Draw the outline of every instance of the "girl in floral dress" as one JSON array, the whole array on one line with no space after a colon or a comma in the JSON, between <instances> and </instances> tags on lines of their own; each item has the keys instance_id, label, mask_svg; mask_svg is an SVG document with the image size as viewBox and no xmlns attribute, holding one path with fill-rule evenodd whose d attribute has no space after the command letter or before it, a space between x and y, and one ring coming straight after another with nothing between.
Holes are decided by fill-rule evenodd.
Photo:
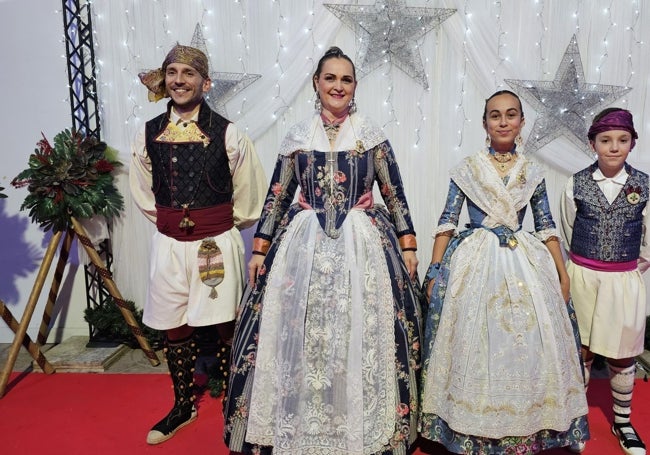
<instances>
[{"instance_id":1,"label":"girl in floral dress","mask_svg":"<svg viewBox=\"0 0 650 455\"><path fill-rule=\"evenodd\" d=\"M520 133L524 120L520 99L514 93L501 90L486 100L483 124L487 133L486 148L467 158L452 170L447 202L436 228L431 262L425 281L430 302L427 314L423 360L422 394L420 423L422 436L442 444L451 452L470 454L530 454L553 448L571 446L588 438L586 415L588 411L583 385L576 320L569 298L569 279L564 264L557 231L549 209L542 168L522 154ZM522 230L522 224L528 204L532 209L535 233ZM458 232L459 215L466 202L470 221L468 229Z\"/></svg>"}]
</instances>

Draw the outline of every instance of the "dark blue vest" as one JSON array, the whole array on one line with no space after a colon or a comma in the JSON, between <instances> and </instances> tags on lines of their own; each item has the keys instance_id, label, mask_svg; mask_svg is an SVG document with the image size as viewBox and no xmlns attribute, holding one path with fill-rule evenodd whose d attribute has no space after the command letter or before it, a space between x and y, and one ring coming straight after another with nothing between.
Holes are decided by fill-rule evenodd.
<instances>
[{"instance_id":1,"label":"dark blue vest","mask_svg":"<svg viewBox=\"0 0 650 455\"><path fill-rule=\"evenodd\" d=\"M592 175L598 166L596 162L589 167L575 174L573 187L574 199L577 209L571 241L571 251L580 256L605 262L625 262L638 259L640 250L643 224L643 211L648 200L648 175L626 164L625 168L628 174L628 179L611 206ZM638 198L628 195L638 193Z\"/></svg>"},{"instance_id":2,"label":"dark blue vest","mask_svg":"<svg viewBox=\"0 0 650 455\"><path fill-rule=\"evenodd\" d=\"M199 110L198 127L211 139L206 148L202 142L172 143L155 141L168 124L171 105L170 101L167 112L147 122L145 129L147 151L152 164L152 189L157 205L165 207L178 208L185 204L194 209L209 207L232 201L233 186L225 143L225 133L230 122L215 112L203 101Z\"/></svg>"}]
</instances>

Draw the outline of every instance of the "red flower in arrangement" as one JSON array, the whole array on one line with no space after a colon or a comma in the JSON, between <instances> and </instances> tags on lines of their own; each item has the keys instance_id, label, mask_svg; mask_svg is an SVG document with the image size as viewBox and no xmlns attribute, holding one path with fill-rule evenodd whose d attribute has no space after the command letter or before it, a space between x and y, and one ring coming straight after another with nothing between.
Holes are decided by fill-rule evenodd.
<instances>
[{"instance_id":1,"label":"red flower in arrangement","mask_svg":"<svg viewBox=\"0 0 650 455\"><path fill-rule=\"evenodd\" d=\"M41 151L43 155L49 155L52 153L53 149L51 145L43 133L42 132L41 133L42 137L44 138L37 142L37 145Z\"/></svg>"},{"instance_id":2,"label":"red flower in arrangement","mask_svg":"<svg viewBox=\"0 0 650 455\"><path fill-rule=\"evenodd\" d=\"M12 180L12 185L17 188L27 187L29 193L20 209L29 209L32 220L46 230L52 229L56 232L65 230L71 226L71 217L80 218L90 218L96 215L101 215L109 218L119 215L123 207L123 198L115 186L112 171L121 164L117 159L117 151L93 137L89 137L75 131L65 130L55 136L53 145L44 137L37 142L37 148L29 158L28 167Z\"/></svg>"},{"instance_id":3,"label":"red flower in arrangement","mask_svg":"<svg viewBox=\"0 0 650 455\"><path fill-rule=\"evenodd\" d=\"M105 159L98 160L95 166L98 172L101 173L108 173L112 172L115 168L115 166L109 161Z\"/></svg>"}]
</instances>

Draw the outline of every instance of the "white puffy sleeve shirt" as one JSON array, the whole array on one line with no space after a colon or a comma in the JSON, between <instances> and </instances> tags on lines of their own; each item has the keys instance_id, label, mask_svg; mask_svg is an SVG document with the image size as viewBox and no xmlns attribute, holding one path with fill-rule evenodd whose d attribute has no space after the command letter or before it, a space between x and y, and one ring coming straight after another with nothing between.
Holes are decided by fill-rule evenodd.
<instances>
[{"instance_id":1,"label":"white puffy sleeve shirt","mask_svg":"<svg viewBox=\"0 0 650 455\"><path fill-rule=\"evenodd\" d=\"M233 185L234 223L240 230L252 226L259 218L266 194L267 180L260 161L255 151L252 141L238 129L234 123L230 123L227 128L225 138L225 143ZM131 193L135 203L146 217L155 224L156 212L154 195L151 189L152 185L152 166L146 149L145 134L145 129L144 125L138 132L132 147L132 155L129 173L129 178ZM171 121L176 122L179 118L172 109ZM196 121L199 113L191 120Z\"/></svg>"}]
</instances>

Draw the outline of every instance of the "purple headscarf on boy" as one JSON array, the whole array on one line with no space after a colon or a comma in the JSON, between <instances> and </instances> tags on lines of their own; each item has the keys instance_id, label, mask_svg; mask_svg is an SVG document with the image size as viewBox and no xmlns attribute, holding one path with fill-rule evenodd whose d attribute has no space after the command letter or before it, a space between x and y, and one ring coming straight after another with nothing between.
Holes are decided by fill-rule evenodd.
<instances>
[{"instance_id":1,"label":"purple headscarf on boy","mask_svg":"<svg viewBox=\"0 0 650 455\"><path fill-rule=\"evenodd\" d=\"M638 135L634 128L632 113L624 109L619 109L608 113L599 119L593 122L588 132L588 138L593 141L597 134L611 130L621 130L628 131L632 137L631 146L630 150L634 148Z\"/></svg>"}]
</instances>

